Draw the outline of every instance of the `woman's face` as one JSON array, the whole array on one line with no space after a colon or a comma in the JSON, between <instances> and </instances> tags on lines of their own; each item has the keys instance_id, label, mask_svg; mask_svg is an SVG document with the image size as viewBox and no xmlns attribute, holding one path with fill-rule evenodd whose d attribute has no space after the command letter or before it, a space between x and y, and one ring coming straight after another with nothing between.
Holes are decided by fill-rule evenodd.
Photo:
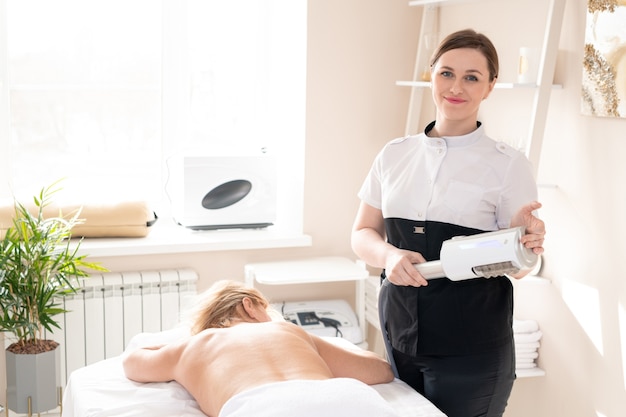
<instances>
[{"instance_id":1,"label":"woman's face","mask_svg":"<svg viewBox=\"0 0 626 417\"><path fill-rule=\"evenodd\" d=\"M492 91L495 81L489 82L490 76L486 58L478 49L462 48L448 51L443 53L432 69L431 79L433 99L437 108L437 121L466 122L475 125L480 104Z\"/></svg>"}]
</instances>

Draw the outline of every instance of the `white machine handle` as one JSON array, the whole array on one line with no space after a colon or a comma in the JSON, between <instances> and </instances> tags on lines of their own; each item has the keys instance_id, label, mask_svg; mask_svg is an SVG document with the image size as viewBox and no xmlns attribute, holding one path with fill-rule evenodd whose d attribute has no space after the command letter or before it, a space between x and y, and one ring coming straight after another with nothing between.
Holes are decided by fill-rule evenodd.
<instances>
[{"instance_id":1,"label":"white machine handle","mask_svg":"<svg viewBox=\"0 0 626 417\"><path fill-rule=\"evenodd\" d=\"M521 244L521 238L526 230L522 227L518 227L489 232L468 236L461 236L450 239L443 243L439 261L431 261L413 265L427 279L433 279L446 277L454 281L483 277L487 278L516 273L522 270L531 269L537 264L538 256L531 250Z\"/></svg>"},{"instance_id":2,"label":"white machine handle","mask_svg":"<svg viewBox=\"0 0 626 417\"><path fill-rule=\"evenodd\" d=\"M431 261L423 263L414 264L414 266L426 280L441 278L445 277L445 273L443 271L443 267L441 261Z\"/></svg>"}]
</instances>

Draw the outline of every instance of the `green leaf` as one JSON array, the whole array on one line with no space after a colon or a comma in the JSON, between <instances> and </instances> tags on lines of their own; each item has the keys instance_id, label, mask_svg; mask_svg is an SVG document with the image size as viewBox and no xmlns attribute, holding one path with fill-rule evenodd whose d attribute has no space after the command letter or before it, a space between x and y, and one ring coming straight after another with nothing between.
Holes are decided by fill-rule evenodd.
<instances>
[{"instance_id":1,"label":"green leaf","mask_svg":"<svg viewBox=\"0 0 626 417\"><path fill-rule=\"evenodd\" d=\"M0 244L0 332L12 332L22 343L31 340L40 340L44 329L51 331L59 326L56 317L66 311L58 305L58 300L62 297L76 292L76 277L88 277L91 271L108 271L100 264L86 261L86 256L78 253L82 239L74 245L70 244L73 226L81 223L79 216L80 210L68 217L44 217L44 208L52 203L54 195L61 190L59 180L41 190L33 199L36 210L35 215L24 205L15 200L15 216L12 226L8 228Z\"/></svg>"}]
</instances>

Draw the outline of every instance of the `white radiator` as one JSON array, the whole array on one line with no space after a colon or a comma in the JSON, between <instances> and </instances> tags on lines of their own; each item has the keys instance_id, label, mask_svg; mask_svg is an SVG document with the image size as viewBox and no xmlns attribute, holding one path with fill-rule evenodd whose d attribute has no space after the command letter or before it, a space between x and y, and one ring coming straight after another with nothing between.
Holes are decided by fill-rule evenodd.
<instances>
[{"instance_id":1,"label":"white radiator","mask_svg":"<svg viewBox=\"0 0 626 417\"><path fill-rule=\"evenodd\" d=\"M196 293L197 273L189 269L150 271L95 274L80 280L80 289L76 294L63 298L62 307L69 311L61 316L59 322L61 329L55 329L52 334L48 333L45 337L60 342L61 369L61 386L65 386L69 374L74 370L92 363L121 354L132 337L140 332L154 332L173 328L180 322L180 316Z\"/></svg>"}]
</instances>

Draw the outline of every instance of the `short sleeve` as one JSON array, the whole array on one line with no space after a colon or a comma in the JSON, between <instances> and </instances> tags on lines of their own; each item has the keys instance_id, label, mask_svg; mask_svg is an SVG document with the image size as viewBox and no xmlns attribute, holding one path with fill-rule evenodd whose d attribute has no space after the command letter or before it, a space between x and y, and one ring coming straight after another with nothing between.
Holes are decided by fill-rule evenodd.
<instances>
[{"instance_id":1,"label":"short sleeve","mask_svg":"<svg viewBox=\"0 0 626 417\"><path fill-rule=\"evenodd\" d=\"M497 222L499 228L506 228L510 227L512 217L525 205L538 199L538 194L536 182L532 170L532 165L523 154L519 153L511 162L506 176L497 211Z\"/></svg>"},{"instance_id":2,"label":"short sleeve","mask_svg":"<svg viewBox=\"0 0 626 417\"><path fill-rule=\"evenodd\" d=\"M358 197L365 203L377 209L382 209L382 193L381 168L382 150L376 157L358 193Z\"/></svg>"}]
</instances>

